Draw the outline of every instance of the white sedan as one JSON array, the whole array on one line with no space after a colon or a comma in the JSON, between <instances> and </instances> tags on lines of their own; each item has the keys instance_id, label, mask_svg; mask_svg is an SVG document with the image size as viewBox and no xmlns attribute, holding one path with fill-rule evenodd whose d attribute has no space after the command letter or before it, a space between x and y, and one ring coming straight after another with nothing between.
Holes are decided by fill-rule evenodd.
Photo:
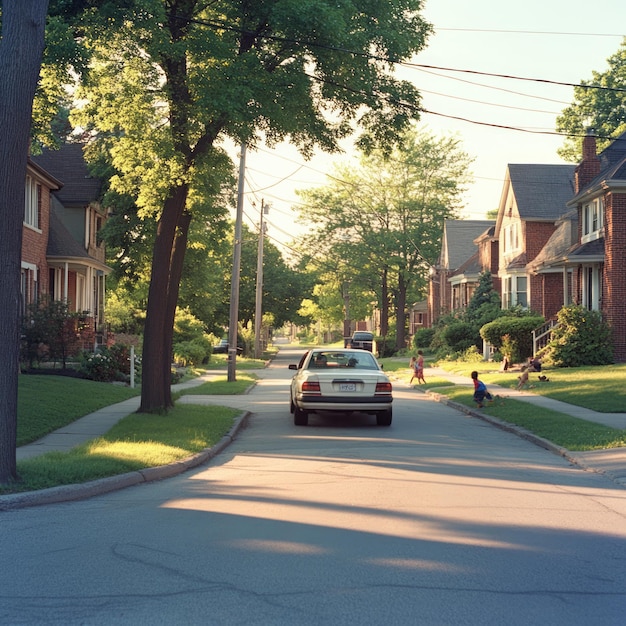
<instances>
[{"instance_id":1,"label":"white sedan","mask_svg":"<svg viewBox=\"0 0 626 626\"><path fill-rule=\"evenodd\" d=\"M362 412L376 415L377 425L388 426L392 423L392 384L371 352L358 349L327 349L317 348L307 351L298 364L291 364L288 368L297 371L291 382L290 399L290 409L294 417L294 424L304 426L308 425L308 415L312 412Z\"/></svg>"}]
</instances>

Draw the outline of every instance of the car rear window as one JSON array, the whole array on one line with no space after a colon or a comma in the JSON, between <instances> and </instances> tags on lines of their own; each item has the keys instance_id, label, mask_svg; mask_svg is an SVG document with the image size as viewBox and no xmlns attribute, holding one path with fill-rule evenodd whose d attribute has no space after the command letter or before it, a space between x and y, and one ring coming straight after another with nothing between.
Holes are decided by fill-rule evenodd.
<instances>
[{"instance_id":1,"label":"car rear window","mask_svg":"<svg viewBox=\"0 0 626 626\"><path fill-rule=\"evenodd\" d=\"M308 365L308 369L337 368L346 368L369 369L375 370L379 369L378 363L370 353L343 351L339 352L330 350L318 350L312 352Z\"/></svg>"}]
</instances>

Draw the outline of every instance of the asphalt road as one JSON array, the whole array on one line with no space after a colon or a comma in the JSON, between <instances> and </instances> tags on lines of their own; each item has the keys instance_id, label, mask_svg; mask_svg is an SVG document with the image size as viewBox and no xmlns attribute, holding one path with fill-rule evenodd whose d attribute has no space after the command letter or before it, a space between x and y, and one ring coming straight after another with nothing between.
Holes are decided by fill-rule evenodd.
<instances>
[{"instance_id":1,"label":"asphalt road","mask_svg":"<svg viewBox=\"0 0 626 626\"><path fill-rule=\"evenodd\" d=\"M566 460L524 440L408 390L396 390L393 426L377 428L374 417L358 415L337 422L314 416L306 428L294 426L288 410L288 361L297 361L297 354L283 351L251 394L228 402L253 411L248 426L230 446L207 465L181 475L83 501L0 512L0 622L4 624L247 624L290 625L397 624L556 625L623 624L626 613L626 492L601 475L570 466Z\"/></svg>"}]
</instances>

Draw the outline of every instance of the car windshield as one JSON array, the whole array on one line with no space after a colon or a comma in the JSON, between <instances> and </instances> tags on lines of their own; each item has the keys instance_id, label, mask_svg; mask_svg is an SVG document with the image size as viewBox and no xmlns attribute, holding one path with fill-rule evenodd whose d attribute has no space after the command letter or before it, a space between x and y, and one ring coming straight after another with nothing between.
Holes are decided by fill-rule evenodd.
<instances>
[{"instance_id":1,"label":"car windshield","mask_svg":"<svg viewBox=\"0 0 626 626\"><path fill-rule=\"evenodd\" d=\"M308 365L308 369L325 368L352 368L378 370L379 368L376 360L370 353L362 352L323 350L314 350L311 354Z\"/></svg>"}]
</instances>

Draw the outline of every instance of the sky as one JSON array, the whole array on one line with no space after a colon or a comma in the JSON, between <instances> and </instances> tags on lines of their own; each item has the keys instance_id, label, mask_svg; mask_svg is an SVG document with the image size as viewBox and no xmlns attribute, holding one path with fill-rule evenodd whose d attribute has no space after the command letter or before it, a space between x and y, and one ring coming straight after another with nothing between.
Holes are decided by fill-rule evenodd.
<instances>
[{"instance_id":1,"label":"sky","mask_svg":"<svg viewBox=\"0 0 626 626\"><path fill-rule=\"evenodd\" d=\"M564 138L554 135L556 118L573 100L573 87L548 84L543 80L577 84L608 68L607 58L616 53L626 33L626 2L622 0L596 0L592 3L573 0L525 0L521 3L498 0L427 0L422 14L435 30L424 50L412 59L411 63L430 67L398 67L398 76L415 84L422 94L422 108L433 113L423 114L419 125L438 136L457 136L463 150L474 159L471 168L474 180L464 197L463 219L485 219L487 211L498 208L506 168L508 163L563 163L556 152ZM283 144L272 150L265 148L246 152L244 220L247 224L257 223L261 202L271 205L266 218L269 239L288 253L288 242L304 230L296 223L293 208L300 201L295 191L325 185L334 164L350 162L354 155L348 142L342 155L318 154L307 163L290 145ZM467 70L517 77L507 79L433 68Z\"/></svg>"}]
</instances>

